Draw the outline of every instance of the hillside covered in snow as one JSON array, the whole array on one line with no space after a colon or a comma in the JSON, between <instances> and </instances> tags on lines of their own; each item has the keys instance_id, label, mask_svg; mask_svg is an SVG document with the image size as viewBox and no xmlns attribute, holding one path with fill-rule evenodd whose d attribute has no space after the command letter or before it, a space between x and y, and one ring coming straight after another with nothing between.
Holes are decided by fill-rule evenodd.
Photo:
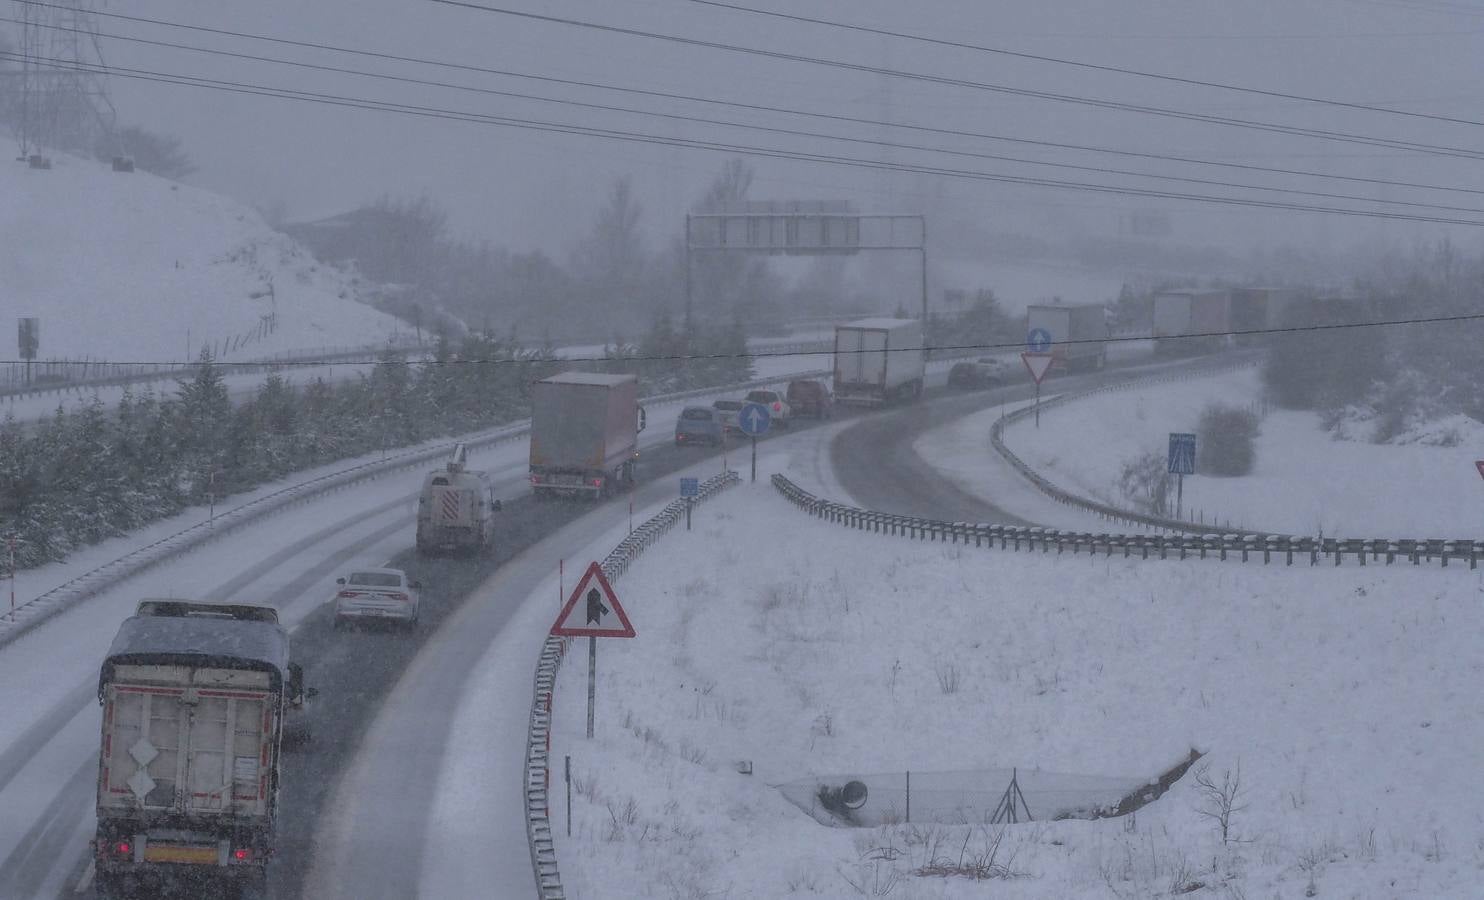
<instances>
[{"instance_id":1,"label":"hillside covered in snow","mask_svg":"<svg viewBox=\"0 0 1484 900\"><path fill-rule=\"evenodd\" d=\"M406 326L357 300L358 279L348 273L318 264L304 248L270 227L254 209L224 197L142 172L118 173L105 164L55 153L50 170L33 169L18 160L17 144L0 138L0 317L0 325L13 334L17 317L40 318L39 359L103 359L159 362L179 360L208 346L222 359L245 360L322 347L357 347L379 344Z\"/></svg>"}]
</instances>

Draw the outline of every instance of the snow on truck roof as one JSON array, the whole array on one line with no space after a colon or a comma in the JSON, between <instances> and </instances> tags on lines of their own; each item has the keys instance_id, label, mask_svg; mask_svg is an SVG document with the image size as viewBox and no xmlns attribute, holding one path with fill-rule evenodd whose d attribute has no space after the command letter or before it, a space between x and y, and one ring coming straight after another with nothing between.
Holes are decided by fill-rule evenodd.
<instances>
[{"instance_id":1,"label":"snow on truck roof","mask_svg":"<svg viewBox=\"0 0 1484 900\"><path fill-rule=\"evenodd\" d=\"M123 621L106 655L100 675L100 691L109 678L113 665L134 663L157 664L162 662L189 665L220 665L269 671L280 684L288 679L289 639L286 629L267 617L242 617L235 612L245 607L221 606L219 615L208 604L152 601L141 605L141 612Z\"/></svg>"},{"instance_id":2,"label":"snow on truck roof","mask_svg":"<svg viewBox=\"0 0 1484 900\"><path fill-rule=\"evenodd\" d=\"M904 319L889 317L875 317L854 321L837 326L843 328L879 329L892 330L908 324L920 324L920 320L912 319Z\"/></svg>"},{"instance_id":3,"label":"snow on truck roof","mask_svg":"<svg viewBox=\"0 0 1484 900\"><path fill-rule=\"evenodd\" d=\"M613 386L636 381L636 376L631 374L611 374L580 372L563 372L544 379L537 383L575 384L603 386Z\"/></svg>"}]
</instances>

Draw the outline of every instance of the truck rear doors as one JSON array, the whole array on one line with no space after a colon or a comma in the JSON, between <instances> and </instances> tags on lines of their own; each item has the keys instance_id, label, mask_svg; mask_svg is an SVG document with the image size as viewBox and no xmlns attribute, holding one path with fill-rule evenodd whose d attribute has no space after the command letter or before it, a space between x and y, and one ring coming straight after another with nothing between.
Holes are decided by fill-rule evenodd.
<instances>
[{"instance_id":1,"label":"truck rear doors","mask_svg":"<svg viewBox=\"0 0 1484 900\"><path fill-rule=\"evenodd\" d=\"M835 377L837 388L841 385L866 385L881 387L885 383L887 359L887 332L883 330L851 328L842 328L836 331Z\"/></svg>"},{"instance_id":2,"label":"truck rear doors","mask_svg":"<svg viewBox=\"0 0 1484 900\"><path fill-rule=\"evenodd\" d=\"M122 813L139 809L198 815L227 813L247 817L266 817L270 813L274 743L274 695L268 692L268 675L260 672L164 666L119 666L115 679L104 688L103 741L98 803L100 811L111 807Z\"/></svg>"}]
</instances>

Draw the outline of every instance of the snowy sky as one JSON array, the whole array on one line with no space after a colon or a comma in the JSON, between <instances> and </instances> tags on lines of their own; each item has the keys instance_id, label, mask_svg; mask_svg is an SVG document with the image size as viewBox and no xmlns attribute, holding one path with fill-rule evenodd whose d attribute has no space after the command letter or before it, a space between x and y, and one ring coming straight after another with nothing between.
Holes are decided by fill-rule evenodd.
<instances>
[{"instance_id":1,"label":"snowy sky","mask_svg":"<svg viewBox=\"0 0 1484 900\"><path fill-rule=\"evenodd\" d=\"M180 0L115 0L106 11L540 75L889 121L1333 173L1484 189L1479 162L1195 123L750 56L410 0L261 0L247 4ZM717 153L396 115L115 78L112 88L121 120L180 135L200 168L193 181L260 205L282 204L294 219L325 216L381 195L428 195L448 209L459 232L521 249L565 250L590 219L598 195L618 175L634 176L652 241L679 231L679 219L726 157ZM1473 92L1484 70L1484 9L1436 0L1260 0L1239 4L1213 0L1029 3L744 0L746 5L1029 52L1294 93L1484 120ZM1475 147L1480 127L1376 114L1124 76L795 23L678 0L490 0L489 5L943 76L1458 147ZM1409 243L1441 234L1443 226L1206 206L760 159L756 196L770 198L847 197L865 211L927 211L940 222L989 222L989 229L1115 233L1119 213L1137 208L1170 210L1176 236L1238 245L1295 240L1324 246L1383 235ZM104 38L107 62L120 66L542 120L858 156L1022 175L1156 186L1159 182L721 128L159 48ZM1484 207L1467 194L1401 189L1144 161L783 116L296 48L103 18L100 31L501 90L982 152L1346 193ZM1476 228L1455 233L1473 243Z\"/></svg>"}]
</instances>

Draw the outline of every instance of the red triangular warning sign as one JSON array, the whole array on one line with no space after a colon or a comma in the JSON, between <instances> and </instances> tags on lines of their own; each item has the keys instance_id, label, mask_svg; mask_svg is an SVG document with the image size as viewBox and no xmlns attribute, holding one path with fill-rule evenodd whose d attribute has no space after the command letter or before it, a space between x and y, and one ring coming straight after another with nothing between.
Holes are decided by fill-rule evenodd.
<instances>
[{"instance_id":1,"label":"red triangular warning sign","mask_svg":"<svg viewBox=\"0 0 1484 900\"><path fill-rule=\"evenodd\" d=\"M636 633L598 562L593 561L574 589L550 631L551 635L574 637L612 637L633 638Z\"/></svg>"},{"instance_id":2,"label":"red triangular warning sign","mask_svg":"<svg viewBox=\"0 0 1484 900\"><path fill-rule=\"evenodd\" d=\"M1023 352L1020 357L1037 385L1041 383L1053 363L1053 355L1049 353L1039 353Z\"/></svg>"}]
</instances>

